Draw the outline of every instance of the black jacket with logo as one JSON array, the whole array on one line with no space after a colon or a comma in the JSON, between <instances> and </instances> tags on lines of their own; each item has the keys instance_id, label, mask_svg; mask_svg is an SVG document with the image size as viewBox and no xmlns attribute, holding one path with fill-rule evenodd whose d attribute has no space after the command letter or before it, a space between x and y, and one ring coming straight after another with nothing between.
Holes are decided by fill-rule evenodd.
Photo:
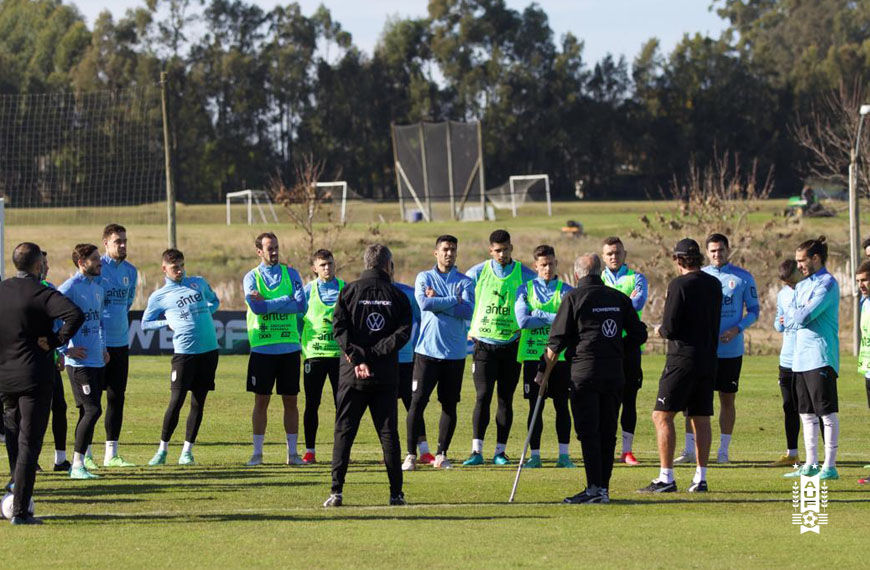
<instances>
[{"instance_id":1,"label":"black jacket with logo","mask_svg":"<svg viewBox=\"0 0 870 570\"><path fill-rule=\"evenodd\" d=\"M588 387L604 391L621 391L625 383L623 361L625 351L638 351L640 345L647 340L646 326L641 322L628 297L619 291L606 286L599 276L590 275L581 279L575 288L564 296L550 331L548 347L557 353L565 348L565 357L571 364L571 380L576 387Z\"/></svg>"},{"instance_id":2,"label":"black jacket with logo","mask_svg":"<svg viewBox=\"0 0 870 570\"><path fill-rule=\"evenodd\" d=\"M40 384L54 382L53 352L44 350L36 343L40 337L45 337L52 349L66 343L78 330L84 322L84 314L74 303L56 290L44 285L33 275L19 273L16 277L0 282L0 392L21 392L34 388ZM63 325L56 334L52 330L55 319L63 319Z\"/></svg>"},{"instance_id":3,"label":"black jacket with logo","mask_svg":"<svg viewBox=\"0 0 870 570\"><path fill-rule=\"evenodd\" d=\"M343 353L340 365L340 382L347 383L360 390L395 389L398 384L398 351L410 338L412 330L412 315L410 303L404 293L394 286L389 275L380 269L371 269L363 272L358 280L348 284L341 291L335 305L333 320L334 335ZM366 363L373 375L366 379L357 379L354 373L354 366Z\"/></svg>"}]
</instances>

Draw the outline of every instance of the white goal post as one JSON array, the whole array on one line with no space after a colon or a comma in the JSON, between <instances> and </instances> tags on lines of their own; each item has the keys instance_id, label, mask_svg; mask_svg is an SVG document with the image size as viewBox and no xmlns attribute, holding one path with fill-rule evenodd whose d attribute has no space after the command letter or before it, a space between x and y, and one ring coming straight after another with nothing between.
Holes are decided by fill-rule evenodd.
<instances>
[{"instance_id":1,"label":"white goal post","mask_svg":"<svg viewBox=\"0 0 870 570\"><path fill-rule=\"evenodd\" d=\"M231 201L235 199L241 199L246 201L247 207L247 225L253 225L253 204L256 204L261 219L263 224L269 223L266 217L266 213L263 208L263 204L267 206L272 218L276 224L278 219L274 209L273 204L269 195L265 190L255 190L248 189L240 191L226 193L226 225L231 225Z\"/></svg>"},{"instance_id":2,"label":"white goal post","mask_svg":"<svg viewBox=\"0 0 870 570\"><path fill-rule=\"evenodd\" d=\"M5 197L0 197L0 280L5 279L5 202Z\"/></svg>"},{"instance_id":3,"label":"white goal post","mask_svg":"<svg viewBox=\"0 0 870 570\"><path fill-rule=\"evenodd\" d=\"M549 176L546 174L534 174L532 175L520 175L510 176L509 180L509 184L511 200L512 217L517 217L517 200L515 186L515 182L520 181L530 181L544 179L548 216L552 216L550 188Z\"/></svg>"},{"instance_id":4,"label":"white goal post","mask_svg":"<svg viewBox=\"0 0 870 570\"><path fill-rule=\"evenodd\" d=\"M340 221L341 225L346 223L346 215L347 197L348 185L346 181L334 181L332 182L317 182L315 187L322 188L331 188L336 187L341 188Z\"/></svg>"}]
</instances>

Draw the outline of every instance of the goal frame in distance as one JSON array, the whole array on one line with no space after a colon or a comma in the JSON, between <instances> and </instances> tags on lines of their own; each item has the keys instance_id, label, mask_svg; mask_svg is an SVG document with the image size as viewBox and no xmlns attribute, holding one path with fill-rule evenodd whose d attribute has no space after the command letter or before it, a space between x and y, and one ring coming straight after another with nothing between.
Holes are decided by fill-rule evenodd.
<instances>
[{"instance_id":1,"label":"goal frame in distance","mask_svg":"<svg viewBox=\"0 0 870 570\"><path fill-rule=\"evenodd\" d=\"M545 191L547 203L547 208L548 216L552 216L552 212L550 188L549 175L547 174L533 174L531 175L513 175L509 177L509 183L512 205L512 217L517 217L517 210L515 190L515 181L526 180L534 180L543 179L545 184Z\"/></svg>"},{"instance_id":2,"label":"goal frame in distance","mask_svg":"<svg viewBox=\"0 0 870 570\"><path fill-rule=\"evenodd\" d=\"M231 202L233 199L244 198L247 204L247 225L253 225L253 205L255 202L263 224L269 223L266 218L266 214L263 208L262 200L266 205L275 223L278 223L278 219L268 192L264 190L255 190L248 189L234 192L228 192L226 195L226 225L231 225Z\"/></svg>"},{"instance_id":3,"label":"goal frame in distance","mask_svg":"<svg viewBox=\"0 0 870 570\"><path fill-rule=\"evenodd\" d=\"M314 185L319 188L340 187L342 191L340 214L340 222L342 225L346 224L346 215L347 195L348 185L346 181L334 181L330 182L318 182Z\"/></svg>"}]
</instances>

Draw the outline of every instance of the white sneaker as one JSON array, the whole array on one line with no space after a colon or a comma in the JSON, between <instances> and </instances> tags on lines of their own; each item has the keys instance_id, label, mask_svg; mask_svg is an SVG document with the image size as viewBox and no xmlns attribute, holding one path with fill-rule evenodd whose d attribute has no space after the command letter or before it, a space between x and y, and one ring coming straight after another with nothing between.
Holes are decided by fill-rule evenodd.
<instances>
[{"instance_id":1,"label":"white sneaker","mask_svg":"<svg viewBox=\"0 0 870 570\"><path fill-rule=\"evenodd\" d=\"M416 468L416 455L407 454L401 468L404 471L414 471Z\"/></svg>"},{"instance_id":2,"label":"white sneaker","mask_svg":"<svg viewBox=\"0 0 870 570\"><path fill-rule=\"evenodd\" d=\"M286 465L302 465L304 464L301 457L297 454L291 454L287 456Z\"/></svg>"},{"instance_id":3,"label":"white sneaker","mask_svg":"<svg viewBox=\"0 0 870 570\"><path fill-rule=\"evenodd\" d=\"M453 464L447 459L446 454L437 454L433 466L436 469L451 469Z\"/></svg>"},{"instance_id":4,"label":"white sneaker","mask_svg":"<svg viewBox=\"0 0 870 570\"><path fill-rule=\"evenodd\" d=\"M263 457L262 454L253 454L250 459L246 464L246 466L256 466L261 465L263 461Z\"/></svg>"},{"instance_id":5,"label":"white sneaker","mask_svg":"<svg viewBox=\"0 0 870 570\"><path fill-rule=\"evenodd\" d=\"M726 464L730 462L729 459L728 451L726 450L720 449L717 454L717 463L722 464Z\"/></svg>"},{"instance_id":6,"label":"white sneaker","mask_svg":"<svg viewBox=\"0 0 870 570\"><path fill-rule=\"evenodd\" d=\"M696 463L696 458L694 452L690 452L684 449L678 457L674 461L675 464L687 464Z\"/></svg>"}]
</instances>

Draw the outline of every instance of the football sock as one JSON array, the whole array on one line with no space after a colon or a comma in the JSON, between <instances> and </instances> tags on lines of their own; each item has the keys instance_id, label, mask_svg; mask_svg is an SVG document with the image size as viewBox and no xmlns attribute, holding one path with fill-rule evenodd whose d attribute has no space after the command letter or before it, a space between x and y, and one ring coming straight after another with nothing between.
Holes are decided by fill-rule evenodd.
<instances>
[{"instance_id":1,"label":"football sock","mask_svg":"<svg viewBox=\"0 0 870 570\"><path fill-rule=\"evenodd\" d=\"M532 449L531 452L531 456L540 456L540 450L538 449Z\"/></svg>"},{"instance_id":2,"label":"football sock","mask_svg":"<svg viewBox=\"0 0 870 570\"><path fill-rule=\"evenodd\" d=\"M695 438L694 433L685 433L685 446L684 450L687 454L691 455L695 455Z\"/></svg>"},{"instance_id":3,"label":"football sock","mask_svg":"<svg viewBox=\"0 0 870 570\"><path fill-rule=\"evenodd\" d=\"M788 449L787 451L787 455L790 457L798 458L798 450L796 449Z\"/></svg>"},{"instance_id":4,"label":"football sock","mask_svg":"<svg viewBox=\"0 0 870 570\"><path fill-rule=\"evenodd\" d=\"M315 454L315 448L306 448L306 453L310 453Z\"/></svg>"},{"instance_id":5,"label":"football sock","mask_svg":"<svg viewBox=\"0 0 870 570\"><path fill-rule=\"evenodd\" d=\"M169 448L169 442L161 440L159 443L159 446L158 451L163 452L167 452Z\"/></svg>"},{"instance_id":6,"label":"football sock","mask_svg":"<svg viewBox=\"0 0 870 570\"><path fill-rule=\"evenodd\" d=\"M723 451L727 453L730 445L731 439L731 434L720 434L720 446L719 451Z\"/></svg>"},{"instance_id":7,"label":"football sock","mask_svg":"<svg viewBox=\"0 0 870 570\"><path fill-rule=\"evenodd\" d=\"M253 455L262 455L263 451L264 435L262 434L259 435L254 433L253 438Z\"/></svg>"},{"instance_id":8,"label":"football sock","mask_svg":"<svg viewBox=\"0 0 870 570\"><path fill-rule=\"evenodd\" d=\"M192 453L192 449L194 445L195 444L188 441L184 441L182 453L188 452Z\"/></svg>"},{"instance_id":9,"label":"football sock","mask_svg":"<svg viewBox=\"0 0 870 570\"><path fill-rule=\"evenodd\" d=\"M473 439L472 442L472 452L475 453L482 453L483 447L483 443L484 443L482 439Z\"/></svg>"},{"instance_id":10,"label":"football sock","mask_svg":"<svg viewBox=\"0 0 870 570\"><path fill-rule=\"evenodd\" d=\"M55 450L55 464L58 465L62 463L67 460L66 451L64 450Z\"/></svg>"},{"instance_id":11,"label":"football sock","mask_svg":"<svg viewBox=\"0 0 870 570\"><path fill-rule=\"evenodd\" d=\"M813 465L818 463L818 456L817 445L820 429L818 417L814 414L800 414L802 425L803 423L803 432L806 454L806 465Z\"/></svg>"},{"instance_id":12,"label":"football sock","mask_svg":"<svg viewBox=\"0 0 870 570\"><path fill-rule=\"evenodd\" d=\"M502 443L497 443L495 447L495 455L503 454L505 452L506 448L506 444Z\"/></svg>"},{"instance_id":13,"label":"football sock","mask_svg":"<svg viewBox=\"0 0 870 570\"><path fill-rule=\"evenodd\" d=\"M558 451L559 455L565 455L569 454L569 444L567 443L559 443L558 446Z\"/></svg>"},{"instance_id":14,"label":"football sock","mask_svg":"<svg viewBox=\"0 0 870 570\"><path fill-rule=\"evenodd\" d=\"M79 468L84 468L83 460L84 462L84 455L78 452L74 452L73 457L73 461L72 466L74 469Z\"/></svg>"},{"instance_id":15,"label":"football sock","mask_svg":"<svg viewBox=\"0 0 870 570\"><path fill-rule=\"evenodd\" d=\"M118 441L105 441L106 448L105 455L106 459L111 459L118 455Z\"/></svg>"},{"instance_id":16,"label":"football sock","mask_svg":"<svg viewBox=\"0 0 870 570\"><path fill-rule=\"evenodd\" d=\"M632 448L634 434L622 430L622 454L626 453L631 452Z\"/></svg>"},{"instance_id":17,"label":"football sock","mask_svg":"<svg viewBox=\"0 0 870 570\"><path fill-rule=\"evenodd\" d=\"M419 441L418 446L420 454L421 455L428 453L430 453L430 448L429 450L428 441L424 440L420 442Z\"/></svg>"},{"instance_id":18,"label":"football sock","mask_svg":"<svg viewBox=\"0 0 870 570\"><path fill-rule=\"evenodd\" d=\"M671 468L660 468L660 473L658 479L659 482L668 483L672 483L674 480L674 470Z\"/></svg>"},{"instance_id":19,"label":"football sock","mask_svg":"<svg viewBox=\"0 0 870 570\"><path fill-rule=\"evenodd\" d=\"M93 445L88 445L85 455L88 457L93 457L92 446Z\"/></svg>"},{"instance_id":20,"label":"football sock","mask_svg":"<svg viewBox=\"0 0 870 570\"><path fill-rule=\"evenodd\" d=\"M297 455L298 453L297 449L298 435L297 433L291 434L288 433L286 434L287 450L288 455Z\"/></svg>"},{"instance_id":21,"label":"football sock","mask_svg":"<svg viewBox=\"0 0 870 570\"><path fill-rule=\"evenodd\" d=\"M707 467L703 467L698 465L693 479L693 483L695 483L706 480Z\"/></svg>"},{"instance_id":22,"label":"football sock","mask_svg":"<svg viewBox=\"0 0 870 570\"><path fill-rule=\"evenodd\" d=\"M822 423L824 424L824 443L825 451L824 468L835 468L836 461L836 457L838 446L839 422L837 413L832 413L821 416Z\"/></svg>"}]
</instances>

